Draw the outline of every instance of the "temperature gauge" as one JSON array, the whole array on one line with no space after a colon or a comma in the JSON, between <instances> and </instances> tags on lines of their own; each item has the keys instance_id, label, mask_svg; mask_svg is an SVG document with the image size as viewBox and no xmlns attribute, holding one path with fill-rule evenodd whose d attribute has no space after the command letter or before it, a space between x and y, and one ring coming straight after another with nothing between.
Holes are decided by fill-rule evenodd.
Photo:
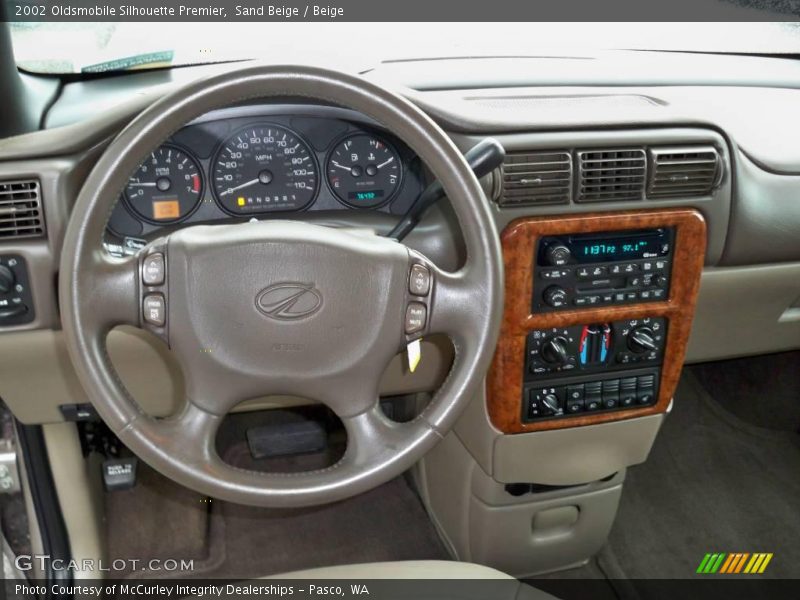
<instances>
[{"instance_id":1,"label":"temperature gauge","mask_svg":"<svg viewBox=\"0 0 800 600\"><path fill-rule=\"evenodd\" d=\"M331 189L340 200L350 206L358 208L373 208L388 202L400 188L402 173L402 165L398 154L388 143L378 137L364 134L357 134L348 137L338 143L331 153L327 163L327 178Z\"/></svg>"}]
</instances>

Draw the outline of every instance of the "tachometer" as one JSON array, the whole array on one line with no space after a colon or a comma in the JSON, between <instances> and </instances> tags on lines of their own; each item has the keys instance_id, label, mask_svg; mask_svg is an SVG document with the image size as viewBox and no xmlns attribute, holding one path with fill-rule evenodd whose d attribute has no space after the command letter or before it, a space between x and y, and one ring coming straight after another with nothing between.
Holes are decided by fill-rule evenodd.
<instances>
[{"instance_id":1,"label":"tachometer","mask_svg":"<svg viewBox=\"0 0 800 600\"><path fill-rule=\"evenodd\" d=\"M184 151L174 146L166 144L153 151L130 178L125 190L125 195L131 209L140 217L146 221L157 223L174 223L186 218L199 204L202 194L202 180L198 163Z\"/></svg>"},{"instance_id":2,"label":"tachometer","mask_svg":"<svg viewBox=\"0 0 800 600\"><path fill-rule=\"evenodd\" d=\"M350 206L361 208L370 208L378 206L389 200L400 187L402 168L400 158L391 146L378 137L364 134L356 134L346 138L339 143L330 154L327 165L327 176L329 185L338 198Z\"/></svg>"},{"instance_id":3,"label":"tachometer","mask_svg":"<svg viewBox=\"0 0 800 600\"><path fill-rule=\"evenodd\" d=\"M285 128L273 124L245 128L234 134L223 143L214 160L212 176L216 198L224 210L234 214L248 214L266 212L298 210L308 205L315 197L318 182L316 164L310 149L296 134Z\"/></svg>"}]
</instances>

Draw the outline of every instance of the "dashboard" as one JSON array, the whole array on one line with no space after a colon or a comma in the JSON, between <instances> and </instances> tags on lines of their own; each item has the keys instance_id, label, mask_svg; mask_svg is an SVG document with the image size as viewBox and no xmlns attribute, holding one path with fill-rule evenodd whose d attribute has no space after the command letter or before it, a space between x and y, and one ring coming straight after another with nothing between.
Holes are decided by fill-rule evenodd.
<instances>
[{"instance_id":1,"label":"dashboard","mask_svg":"<svg viewBox=\"0 0 800 600\"><path fill-rule=\"evenodd\" d=\"M210 113L190 123L167 138L163 144L143 159L139 167L130 177L109 219L105 243L108 250L117 255L133 254L155 236L191 224L229 222L273 218L297 218L298 213L309 212L372 211L399 216L406 212L424 188L425 178L420 160L406 145L363 115L335 107L292 105L236 106Z\"/></svg>"}]
</instances>

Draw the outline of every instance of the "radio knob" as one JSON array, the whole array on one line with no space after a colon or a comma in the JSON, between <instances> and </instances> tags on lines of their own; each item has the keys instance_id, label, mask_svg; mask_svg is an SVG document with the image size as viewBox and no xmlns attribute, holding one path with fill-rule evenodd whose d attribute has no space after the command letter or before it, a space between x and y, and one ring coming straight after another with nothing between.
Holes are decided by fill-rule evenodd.
<instances>
[{"instance_id":1,"label":"radio knob","mask_svg":"<svg viewBox=\"0 0 800 600\"><path fill-rule=\"evenodd\" d=\"M9 268L3 265L0 265L0 294L6 294L12 291L14 287L15 281L15 276L13 271Z\"/></svg>"},{"instance_id":2,"label":"radio knob","mask_svg":"<svg viewBox=\"0 0 800 600\"><path fill-rule=\"evenodd\" d=\"M567 292L559 286L550 286L544 290L543 297L546 304L551 307L558 308L566 305L567 301Z\"/></svg>"},{"instance_id":3,"label":"radio knob","mask_svg":"<svg viewBox=\"0 0 800 600\"><path fill-rule=\"evenodd\" d=\"M553 244L546 249L546 258L548 263L553 266L561 266L567 264L571 256L571 252L568 247L562 244Z\"/></svg>"},{"instance_id":4,"label":"radio knob","mask_svg":"<svg viewBox=\"0 0 800 600\"><path fill-rule=\"evenodd\" d=\"M627 344L629 349L635 353L640 354L646 352L658 350L653 331L647 327L641 326L633 328L627 337Z\"/></svg>"},{"instance_id":5,"label":"radio knob","mask_svg":"<svg viewBox=\"0 0 800 600\"><path fill-rule=\"evenodd\" d=\"M569 358L567 347L567 341L562 337L553 337L545 340L541 347L541 355L544 361L551 364L558 365L566 364Z\"/></svg>"}]
</instances>

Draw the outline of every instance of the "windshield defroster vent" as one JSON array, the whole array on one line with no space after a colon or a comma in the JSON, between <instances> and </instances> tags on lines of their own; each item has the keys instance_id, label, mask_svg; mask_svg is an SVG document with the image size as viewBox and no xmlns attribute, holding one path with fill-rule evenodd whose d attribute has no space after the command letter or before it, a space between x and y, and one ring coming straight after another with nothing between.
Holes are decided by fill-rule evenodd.
<instances>
[{"instance_id":1,"label":"windshield defroster vent","mask_svg":"<svg viewBox=\"0 0 800 600\"><path fill-rule=\"evenodd\" d=\"M507 154L502 169L502 188L499 193L498 204L504 207L549 204L564 204L569 202L572 184L572 161L570 153L558 151L548 151L546 152L512 152Z\"/></svg>"},{"instance_id":2,"label":"windshield defroster vent","mask_svg":"<svg viewBox=\"0 0 800 600\"><path fill-rule=\"evenodd\" d=\"M41 202L39 181L34 180L25 180L21 181L0 181L0 241L19 238L36 237L44 235L44 220Z\"/></svg>"},{"instance_id":3,"label":"windshield defroster vent","mask_svg":"<svg viewBox=\"0 0 800 600\"><path fill-rule=\"evenodd\" d=\"M648 187L648 196L656 198L677 197L687 197L708 195L718 183L721 172L720 158L715 148L711 146L687 146L685 147L666 147L649 149L651 169Z\"/></svg>"},{"instance_id":4,"label":"windshield defroster vent","mask_svg":"<svg viewBox=\"0 0 800 600\"><path fill-rule=\"evenodd\" d=\"M578 191L576 202L586 202L641 200L644 196L646 176L646 157L643 149L611 149L607 150L590 150L577 152L579 173Z\"/></svg>"}]
</instances>

